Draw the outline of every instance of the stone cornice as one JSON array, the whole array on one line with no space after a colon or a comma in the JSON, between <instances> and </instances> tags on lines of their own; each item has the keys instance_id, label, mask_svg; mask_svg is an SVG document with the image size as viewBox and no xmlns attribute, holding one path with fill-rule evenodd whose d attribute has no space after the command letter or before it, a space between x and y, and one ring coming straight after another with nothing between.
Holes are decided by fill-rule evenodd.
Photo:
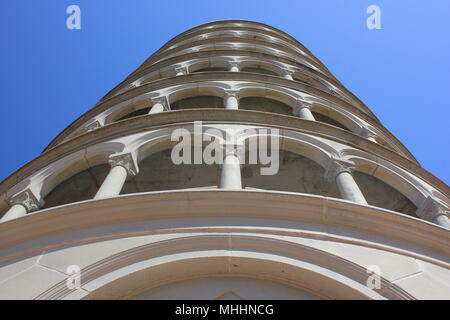
<instances>
[{"instance_id":1,"label":"stone cornice","mask_svg":"<svg viewBox=\"0 0 450 320\"><path fill-rule=\"evenodd\" d=\"M307 84L284 79L278 76L274 76L241 72L209 72L207 73L196 73L187 75L164 79L137 87L100 102L73 122L64 130L48 145L44 151L54 146L64 140L69 134L73 132L96 115L120 103L131 99L142 94L176 85L206 81L251 81L263 85L268 84L305 92L323 98L343 107L348 111L360 117L379 129L389 137L392 141L396 141L398 145L410 158L416 160L413 156L399 140L388 131L377 121L353 105L337 97L315 88Z\"/></svg>"},{"instance_id":2,"label":"stone cornice","mask_svg":"<svg viewBox=\"0 0 450 320\"><path fill-rule=\"evenodd\" d=\"M295 117L255 111L215 109L191 109L187 110L173 111L141 116L118 122L108 125L97 130L86 133L69 140L50 149L28 163L5 179L0 185L0 194L4 193L16 184L38 170L72 153L107 140L150 129L157 129L169 126L176 126L193 123L194 121L201 120L205 123L222 123L256 125L260 125L302 132L326 138L357 148L393 163L422 179L450 198L450 191L447 185L417 164L384 147L369 141L359 136L333 126L318 122L308 121Z\"/></svg>"},{"instance_id":3,"label":"stone cornice","mask_svg":"<svg viewBox=\"0 0 450 320\"><path fill-rule=\"evenodd\" d=\"M54 239L62 239L61 234L102 227L137 222L170 219L175 223L176 219L213 218L218 217L263 219L289 221L302 224L306 230L290 230L271 228L271 233L282 235L295 235L321 239L328 238L338 241L372 247L409 256L446 267L450 261L450 253L448 244L450 240L450 231L430 223L381 208L359 205L343 200L312 195L281 192L245 190L239 191L211 190L179 190L171 191L130 194L108 199L86 201L43 210L27 216L0 224L0 263L50 248L54 249L68 244ZM107 234L94 234L96 240L112 238ZM1 249L20 246L20 250L13 253ZM89 242L89 235L82 233L82 237ZM244 227L246 233L253 231Z\"/></svg>"}]
</instances>

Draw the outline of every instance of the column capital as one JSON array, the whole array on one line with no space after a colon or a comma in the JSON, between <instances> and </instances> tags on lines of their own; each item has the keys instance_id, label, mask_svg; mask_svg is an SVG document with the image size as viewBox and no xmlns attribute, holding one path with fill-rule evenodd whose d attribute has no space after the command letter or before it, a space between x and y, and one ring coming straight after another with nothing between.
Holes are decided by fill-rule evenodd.
<instances>
[{"instance_id":1,"label":"column capital","mask_svg":"<svg viewBox=\"0 0 450 320\"><path fill-rule=\"evenodd\" d=\"M306 101L300 98L299 97L296 101L296 106L300 108L306 108L310 109L313 105L313 103L311 102Z\"/></svg>"},{"instance_id":2,"label":"column capital","mask_svg":"<svg viewBox=\"0 0 450 320\"><path fill-rule=\"evenodd\" d=\"M84 127L82 131L84 133L86 133L97 129L101 127L101 123L97 120L91 122Z\"/></svg>"},{"instance_id":3,"label":"column capital","mask_svg":"<svg viewBox=\"0 0 450 320\"><path fill-rule=\"evenodd\" d=\"M299 116L299 113L301 109L306 108L310 110L313 104L309 102L307 102L301 99L297 99L295 106L293 106L293 114Z\"/></svg>"},{"instance_id":4,"label":"column capital","mask_svg":"<svg viewBox=\"0 0 450 320\"><path fill-rule=\"evenodd\" d=\"M232 61L233 62L229 62L230 69L232 67L234 67L239 68L240 62Z\"/></svg>"},{"instance_id":5,"label":"column capital","mask_svg":"<svg viewBox=\"0 0 450 320\"><path fill-rule=\"evenodd\" d=\"M27 213L29 213L40 209L43 205L43 201L39 201L34 194L30 189L27 189L23 191L16 194L10 198L8 202L12 206L17 205L21 205L26 208Z\"/></svg>"},{"instance_id":6,"label":"column capital","mask_svg":"<svg viewBox=\"0 0 450 320\"><path fill-rule=\"evenodd\" d=\"M372 138L374 138L374 140L377 136L377 134L371 130L366 127L362 127L359 134L363 137L367 139Z\"/></svg>"},{"instance_id":7,"label":"column capital","mask_svg":"<svg viewBox=\"0 0 450 320\"><path fill-rule=\"evenodd\" d=\"M240 90L232 89L226 89L225 91L224 89L225 96L226 98L231 97L236 97L234 98L239 99Z\"/></svg>"},{"instance_id":8,"label":"column capital","mask_svg":"<svg viewBox=\"0 0 450 320\"><path fill-rule=\"evenodd\" d=\"M288 76L286 75L292 76L292 74L296 71L289 69L285 68L287 69L282 69L282 75L284 76Z\"/></svg>"},{"instance_id":9,"label":"column capital","mask_svg":"<svg viewBox=\"0 0 450 320\"><path fill-rule=\"evenodd\" d=\"M223 154L225 158L226 156L230 155L240 155L238 154L242 151L244 147L242 143L237 143L225 142L220 144L223 150Z\"/></svg>"},{"instance_id":10,"label":"column capital","mask_svg":"<svg viewBox=\"0 0 450 320\"><path fill-rule=\"evenodd\" d=\"M339 98L340 95L338 91L336 90L338 89L333 88L329 88L331 95L336 96L338 96Z\"/></svg>"},{"instance_id":11,"label":"column capital","mask_svg":"<svg viewBox=\"0 0 450 320\"><path fill-rule=\"evenodd\" d=\"M164 111L168 111L169 109L169 104L166 96L159 96L161 97L156 97L151 99L152 106L158 103L162 105L163 105Z\"/></svg>"},{"instance_id":12,"label":"column capital","mask_svg":"<svg viewBox=\"0 0 450 320\"><path fill-rule=\"evenodd\" d=\"M111 167L120 166L121 166L126 169L127 172L129 176L134 176L138 174L138 168L131 153L125 153L121 154L115 154L110 156L108 161Z\"/></svg>"},{"instance_id":13,"label":"column capital","mask_svg":"<svg viewBox=\"0 0 450 320\"><path fill-rule=\"evenodd\" d=\"M183 66L184 67L179 67L175 68L175 70L176 74L180 74L185 75L188 73L187 68Z\"/></svg>"},{"instance_id":14,"label":"column capital","mask_svg":"<svg viewBox=\"0 0 450 320\"><path fill-rule=\"evenodd\" d=\"M425 199L416 212L417 216L423 219L431 222L435 222L436 218L440 216L450 216L450 211L448 206L439 201L434 197L430 195Z\"/></svg>"},{"instance_id":15,"label":"column capital","mask_svg":"<svg viewBox=\"0 0 450 320\"><path fill-rule=\"evenodd\" d=\"M325 173L325 180L329 182L333 182L335 179L340 173L347 172L351 174L355 168L355 164L353 162L345 160L334 158L332 158Z\"/></svg>"}]
</instances>

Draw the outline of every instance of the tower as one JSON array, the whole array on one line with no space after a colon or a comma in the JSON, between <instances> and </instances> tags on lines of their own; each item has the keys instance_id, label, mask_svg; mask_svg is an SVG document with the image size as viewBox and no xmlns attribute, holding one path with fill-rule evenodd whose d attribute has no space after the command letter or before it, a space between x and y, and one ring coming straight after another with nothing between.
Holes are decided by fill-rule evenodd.
<instances>
[{"instance_id":1,"label":"tower","mask_svg":"<svg viewBox=\"0 0 450 320\"><path fill-rule=\"evenodd\" d=\"M94 106L58 135L41 154L5 179L0 185L0 298L43 299L158 299L162 298L241 299L413 299L450 298L449 269L449 187L421 167L410 152L389 132L360 100L345 88L310 51L286 33L261 23L230 20L209 23L192 28L169 41Z\"/></svg>"}]
</instances>

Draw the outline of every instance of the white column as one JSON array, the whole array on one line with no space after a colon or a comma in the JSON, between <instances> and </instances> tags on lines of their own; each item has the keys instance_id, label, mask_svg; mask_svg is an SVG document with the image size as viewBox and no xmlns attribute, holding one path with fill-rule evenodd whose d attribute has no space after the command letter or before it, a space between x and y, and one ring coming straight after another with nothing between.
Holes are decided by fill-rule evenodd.
<instances>
[{"instance_id":1,"label":"white column","mask_svg":"<svg viewBox=\"0 0 450 320\"><path fill-rule=\"evenodd\" d=\"M43 201L39 202L30 189L27 189L13 196L9 201L11 207L0 220L0 222L4 222L10 220L24 216L29 213L38 209L43 206Z\"/></svg>"},{"instance_id":2,"label":"white column","mask_svg":"<svg viewBox=\"0 0 450 320\"><path fill-rule=\"evenodd\" d=\"M133 176L137 174L137 169L132 157L128 152L127 154L123 154L111 156L109 161L111 168L108 174L95 196L94 199L100 199L112 197L119 195L123 187L128 176Z\"/></svg>"},{"instance_id":3,"label":"white column","mask_svg":"<svg viewBox=\"0 0 450 320\"><path fill-rule=\"evenodd\" d=\"M431 196L428 196L418 209L416 213L417 216L423 219L439 225L445 228L450 230L450 221L449 217L450 211L447 205L439 201L435 198Z\"/></svg>"},{"instance_id":4,"label":"white column","mask_svg":"<svg viewBox=\"0 0 450 320\"><path fill-rule=\"evenodd\" d=\"M283 73L283 77L288 80L293 80L292 74L293 72L289 70L284 70Z\"/></svg>"},{"instance_id":5,"label":"white column","mask_svg":"<svg viewBox=\"0 0 450 320\"><path fill-rule=\"evenodd\" d=\"M239 107L239 91L237 90L226 90L225 93L225 108L231 110L237 110Z\"/></svg>"},{"instance_id":6,"label":"white column","mask_svg":"<svg viewBox=\"0 0 450 320\"><path fill-rule=\"evenodd\" d=\"M162 112L166 110L167 102L165 97L163 97L153 100L153 105L151 109L148 114L153 114Z\"/></svg>"},{"instance_id":7,"label":"white column","mask_svg":"<svg viewBox=\"0 0 450 320\"><path fill-rule=\"evenodd\" d=\"M18 218L24 216L28 213L26 207L20 204L16 204L12 206L0 220L0 222L3 222Z\"/></svg>"},{"instance_id":8,"label":"white column","mask_svg":"<svg viewBox=\"0 0 450 320\"><path fill-rule=\"evenodd\" d=\"M220 183L219 188L224 189L242 189L241 172L239 159L238 154L238 146L234 145L224 145L224 161L221 170Z\"/></svg>"},{"instance_id":9,"label":"white column","mask_svg":"<svg viewBox=\"0 0 450 320\"><path fill-rule=\"evenodd\" d=\"M296 115L300 118L305 120L314 121L315 121L315 119L310 109L312 106L312 104L301 101L298 101L298 103L296 107L294 109L294 115Z\"/></svg>"},{"instance_id":10,"label":"white column","mask_svg":"<svg viewBox=\"0 0 450 320\"><path fill-rule=\"evenodd\" d=\"M179 76L187 74L187 68L185 67L180 67L182 68L177 68L175 69L176 73L176 76Z\"/></svg>"},{"instance_id":11,"label":"white column","mask_svg":"<svg viewBox=\"0 0 450 320\"><path fill-rule=\"evenodd\" d=\"M354 168L354 163L337 159L332 159L329 167L326 173L326 180L331 181L336 181L339 191L343 199L351 201L359 204L366 205L368 204L364 196L359 187L355 181L351 173Z\"/></svg>"},{"instance_id":12,"label":"white column","mask_svg":"<svg viewBox=\"0 0 450 320\"><path fill-rule=\"evenodd\" d=\"M239 64L236 62L232 62L234 63L230 63L230 67L229 71L232 72L239 72Z\"/></svg>"}]
</instances>

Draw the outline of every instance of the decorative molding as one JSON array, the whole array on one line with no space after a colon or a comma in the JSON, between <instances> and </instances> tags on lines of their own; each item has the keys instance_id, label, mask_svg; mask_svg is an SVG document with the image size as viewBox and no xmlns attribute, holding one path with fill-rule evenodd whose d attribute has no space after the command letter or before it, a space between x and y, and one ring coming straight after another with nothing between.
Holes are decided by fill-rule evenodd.
<instances>
[{"instance_id":1,"label":"decorative molding","mask_svg":"<svg viewBox=\"0 0 450 320\"><path fill-rule=\"evenodd\" d=\"M28 213L39 210L43 205L43 201L38 201L36 197L30 189L26 189L10 198L8 202L12 206L17 205L21 205L25 207Z\"/></svg>"},{"instance_id":2,"label":"decorative molding","mask_svg":"<svg viewBox=\"0 0 450 320\"><path fill-rule=\"evenodd\" d=\"M108 161L111 167L120 166L121 166L127 170L129 176L134 176L138 174L138 170L137 166L134 161L133 156L129 153L124 153L126 154L122 154L114 155L110 156L109 161Z\"/></svg>"}]
</instances>

